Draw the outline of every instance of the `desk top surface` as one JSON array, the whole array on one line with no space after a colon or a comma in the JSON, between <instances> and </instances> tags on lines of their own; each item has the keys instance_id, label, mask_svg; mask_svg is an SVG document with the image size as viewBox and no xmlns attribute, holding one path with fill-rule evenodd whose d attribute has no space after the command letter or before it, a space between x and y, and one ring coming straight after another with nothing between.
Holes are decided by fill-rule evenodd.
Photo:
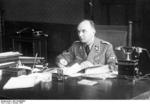
<instances>
[{"instance_id":1,"label":"desk top surface","mask_svg":"<svg viewBox=\"0 0 150 104\"><path fill-rule=\"evenodd\" d=\"M33 87L32 88L18 89L8 90L4 90L2 89L4 85L8 80L10 77L4 75L0 80L0 98L3 99L3 98L8 99L130 99L143 93L150 90L150 80L146 79L134 81L130 79L117 78L111 79L107 79L103 80L99 79L89 79L91 80L98 81L98 83L97 84L93 86L83 85L78 84L78 80L79 81L85 78L81 77L71 78L68 78L63 81L57 81L55 75L54 76L52 81L48 82L41 82Z\"/></svg>"}]
</instances>

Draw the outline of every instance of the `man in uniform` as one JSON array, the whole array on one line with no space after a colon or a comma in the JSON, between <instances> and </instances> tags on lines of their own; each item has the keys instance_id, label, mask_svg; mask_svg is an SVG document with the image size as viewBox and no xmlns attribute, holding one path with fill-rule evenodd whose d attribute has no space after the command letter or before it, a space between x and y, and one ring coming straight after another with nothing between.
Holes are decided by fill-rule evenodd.
<instances>
[{"instance_id":1,"label":"man in uniform","mask_svg":"<svg viewBox=\"0 0 150 104\"><path fill-rule=\"evenodd\" d=\"M65 51L61 54L57 56L56 60L56 64L60 67L62 68L63 67L70 66L76 63L78 63L79 64L81 69L84 69L90 67L96 66L100 66L108 65L109 70L111 71L116 69L116 65L115 65L117 58L116 60L116 56L113 50L112 44L110 44L110 43L98 38L95 36L96 32L95 25L94 27L94 22L91 20L84 20L80 22L77 28L78 32L78 34L80 41L75 41L69 49Z\"/></svg>"}]
</instances>

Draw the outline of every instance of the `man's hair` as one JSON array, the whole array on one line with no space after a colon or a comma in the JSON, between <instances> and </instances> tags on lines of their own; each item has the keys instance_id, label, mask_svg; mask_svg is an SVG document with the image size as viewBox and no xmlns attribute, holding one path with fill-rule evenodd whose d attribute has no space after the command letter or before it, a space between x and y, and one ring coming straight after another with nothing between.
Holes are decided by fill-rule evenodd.
<instances>
[{"instance_id":1,"label":"man's hair","mask_svg":"<svg viewBox=\"0 0 150 104\"><path fill-rule=\"evenodd\" d=\"M82 20L80 23L86 21L88 21L95 32L96 32L95 24L93 20L87 19Z\"/></svg>"}]
</instances>

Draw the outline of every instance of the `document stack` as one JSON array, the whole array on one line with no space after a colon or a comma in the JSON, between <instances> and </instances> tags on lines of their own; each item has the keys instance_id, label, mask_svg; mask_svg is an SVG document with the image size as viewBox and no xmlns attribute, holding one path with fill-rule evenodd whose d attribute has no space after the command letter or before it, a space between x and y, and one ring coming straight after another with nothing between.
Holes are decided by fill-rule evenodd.
<instances>
[{"instance_id":1,"label":"document stack","mask_svg":"<svg viewBox=\"0 0 150 104\"><path fill-rule=\"evenodd\" d=\"M0 53L0 68L2 68L5 69L3 68L15 67L19 59L19 56L23 55L22 54L18 52L2 52L4 53Z\"/></svg>"},{"instance_id":2,"label":"document stack","mask_svg":"<svg viewBox=\"0 0 150 104\"><path fill-rule=\"evenodd\" d=\"M20 56L19 59L20 60L22 64L29 65L29 66L34 64L38 64L44 61L46 59L43 57L36 57L38 56L34 57L24 56Z\"/></svg>"}]
</instances>

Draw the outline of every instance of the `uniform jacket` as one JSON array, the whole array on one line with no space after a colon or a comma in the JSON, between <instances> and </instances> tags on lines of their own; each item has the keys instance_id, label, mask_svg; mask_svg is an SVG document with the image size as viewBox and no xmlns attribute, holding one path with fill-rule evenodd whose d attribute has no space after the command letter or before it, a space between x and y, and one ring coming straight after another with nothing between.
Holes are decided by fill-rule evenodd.
<instances>
[{"instance_id":1,"label":"uniform jacket","mask_svg":"<svg viewBox=\"0 0 150 104\"><path fill-rule=\"evenodd\" d=\"M111 65L109 66L113 68L115 67L116 59L117 61L116 56L113 50L112 44L111 44L108 42L100 39L96 37L95 37L93 46L92 47L88 55L86 53L85 48L85 44L79 41L75 41L69 49L65 51L57 57L57 60L61 60L59 59L63 58L70 64L77 63L75 62L80 63L87 60L94 64L95 65L104 65L108 64Z\"/></svg>"}]
</instances>

